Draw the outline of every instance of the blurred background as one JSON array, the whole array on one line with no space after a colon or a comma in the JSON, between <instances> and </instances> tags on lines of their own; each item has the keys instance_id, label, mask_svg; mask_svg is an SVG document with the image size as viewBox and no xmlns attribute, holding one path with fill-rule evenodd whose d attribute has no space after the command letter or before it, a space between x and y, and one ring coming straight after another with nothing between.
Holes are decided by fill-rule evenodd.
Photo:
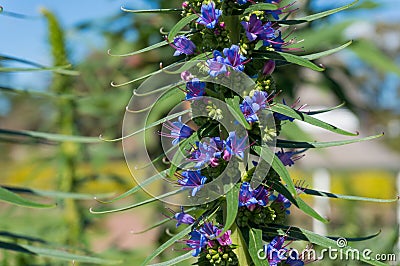
<instances>
[{"instance_id":1,"label":"blurred background","mask_svg":"<svg viewBox=\"0 0 400 266\"><path fill-rule=\"evenodd\" d=\"M43 202L57 202L57 207L49 209L28 209L0 202L0 265L72 265L70 261L61 261L4 249L6 243L52 246L86 255L88 250L104 258L125 260L121 265L129 265L146 257L174 230L174 222L142 234L134 234L165 218L164 214L171 215L162 205L156 203L124 212L106 215L92 215L88 208L99 205L92 196L108 197L121 194L136 185L124 160L121 142L90 144L68 142L58 143L16 134L9 130L25 130L82 136L115 138L121 135L122 119L133 90L140 85L140 80L123 87L112 87L111 82L121 83L138 78L174 61L172 48L165 47L129 57L116 57L108 55L107 50L114 54L130 53L163 40L162 31L168 31L180 19L180 13L164 14L133 14L121 11L120 6L137 9L180 7L182 1L168 0L148 1L92 0L63 2L46 0L16 1L0 1L3 11L0 15L0 30L2 37L0 44L0 185L18 193L22 196ZM339 53L317 61L327 68L322 74L295 66L285 66L273 75L287 103L294 102L297 98L311 110L334 106L344 102L346 106L326 114L321 114L318 118L348 130L360 132L360 136L374 135L384 132L384 137L376 140L320 150L309 151L290 170L293 179L303 182L309 187L341 194L387 199L399 196L400 184L400 3L389 0L361 0L355 7L330 17L297 27L291 36L296 38L306 54L333 48L353 39L352 45ZM398 243L400 216L399 204L393 203L368 203L356 201L318 199L304 196L307 201L331 221L328 225L319 224L293 208L290 223L327 235L355 237L366 236L381 232L377 239L351 244L360 248L369 248L381 253L399 253ZM296 122L283 126L286 139L327 141L344 139L334 135ZM294 15L298 17L351 3L347 1L299 0L296 4L303 7ZM32 68L68 65L75 71L65 74L55 71L31 71ZM113 207L129 205L147 197L141 193L117 203ZM183 247L179 245L160 257L164 259L178 254ZM56 193L48 197L37 197L41 191L59 191L67 194ZM315 264L323 265L343 265L343 263L322 261ZM155 142L153 149L155 154L160 153Z\"/></svg>"}]
</instances>

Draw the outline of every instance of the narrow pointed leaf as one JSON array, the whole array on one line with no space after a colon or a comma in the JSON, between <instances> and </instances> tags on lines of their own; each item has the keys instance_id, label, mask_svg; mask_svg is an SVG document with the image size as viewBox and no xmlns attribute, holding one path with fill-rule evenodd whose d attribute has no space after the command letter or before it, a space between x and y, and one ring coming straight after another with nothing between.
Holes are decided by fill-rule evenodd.
<instances>
[{"instance_id":1,"label":"narrow pointed leaf","mask_svg":"<svg viewBox=\"0 0 400 266\"><path fill-rule=\"evenodd\" d=\"M350 41L338 47L332 49L317 53L306 55L300 56L303 58L309 60L313 60L333 54L342 50L349 46L351 43L352 45L352 41Z\"/></svg>"},{"instance_id":2,"label":"narrow pointed leaf","mask_svg":"<svg viewBox=\"0 0 400 266\"><path fill-rule=\"evenodd\" d=\"M150 262L165 250L173 244L178 240L182 239L185 236L192 230L191 226L189 226L187 227L172 237L158 248L149 256L145 259L145 261L140 265L144 266L148 264Z\"/></svg>"},{"instance_id":3,"label":"narrow pointed leaf","mask_svg":"<svg viewBox=\"0 0 400 266\"><path fill-rule=\"evenodd\" d=\"M286 168L275 154L271 151L269 147L267 147L253 146L254 151L265 161L268 163L271 163L271 167L278 173L281 178L286 184L288 189L292 195L297 195L295 187L293 182Z\"/></svg>"},{"instance_id":4,"label":"narrow pointed leaf","mask_svg":"<svg viewBox=\"0 0 400 266\"><path fill-rule=\"evenodd\" d=\"M34 246L22 244L18 245L20 246L24 249L39 256L54 259L69 261L73 261L86 263L90 263L104 265L112 265L119 264L122 262L120 261L103 259L101 258L83 255L78 255L61 250L52 249Z\"/></svg>"},{"instance_id":5,"label":"narrow pointed leaf","mask_svg":"<svg viewBox=\"0 0 400 266\"><path fill-rule=\"evenodd\" d=\"M335 248L343 250L343 253L346 254L346 252L352 252L350 251L354 249L349 246L346 246L342 248L338 248L337 242L336 241L307 230L305 229L299 228L301 231L307 238L311 243L327 248ZM373 256L371 254L371 259L368 259L364 256L360 256L360 261L362 261L371 265L374 265L379 266L383 265L387 266L387 264L372 259Z\"/></svg>"},{"instance_id":6,"label":"narrow pointed leaf","mask_svg":"<svg viewBox=\"0 0 400 266\"><path fill-rule=\"evenodd\" d=\"M270 10L277 10L278 8L278 6L274 4L266 3L260 3L258 4L254 4L244 10L243 14L247 14L251 13L255 11Z\"/></svg>"},{"instance_id":7,"label":"narrow pointed leaf","mask_svg":"<svg viewBox=\"0 0 400 266\"><path fill-rule=\"evenodd\" d=\"M174 26L171 30L168 35L168 41L171 42L172 42L175 37L181 29L182 29L192 21L197 18L198 18L198 16L197 14L193 14L183 18L176 24Z\"/></svg>"},{"instance_id":8,"label":"narrow pointed leaf","mask_svg":"<svg viewBox=\"0 0 400 266\"><path fill-rule=\"evenodd\" d=\"M385 199L371 198L355 196L338 194L310 189L303 188L299 188L306 194L316 196L333 198L349 200L363 201L372 202L389 203L399 201L399 197L391 199Z\"/></svg>"},{"instance_id":9,"label":"narrow pointed leaf","mask_svg":"<svg viewBox=\"0 0 400 266\"><path fill-rule=\"evenodd\" d=\"M136 10L130 9L123 7L121 7L121 10L125 12L134 13L171 13L180 12L184 9L173 8L165 9L154 9L140 10Z\"/></svg>"},{"instance_id":10,"label":"narrow pointed leaf","mask_svg":"<svg viewBox=\"0 0 400 266\"><path fill-rule=\"evenodd\" d=\"M313 142L299 141L301 142L295 141L277 139L276 146L276 147L283 148L290 148L294 149L299 148L324 148L338 146L350 144L375 139L383 136L383 134L361 138L348 140L341 141L319 142Z\"/></svg>"},{"instance_id":11,"label":"narrow pointed leaf","mask_svg":"<svg viewBox=\"0 0 400 266\"><path fill-rule=\"evenodd\" d=\"M151 198L125 207L123 207L116 209L101 211L94 210L93 208L90 208L90 212L94 214L105 214L110 213L119 212L131 209L145 205L156 201L160 199L165 198L170 196L175 195L181 192L182 190L179 189L179 190L172 191L161 195L156 197Z\"/></svg>"},{"instance_id":12,"label":"narrow pointed leaf","mask_svg":"<svg viewBox=\"0 0 400 266\"><path fill-rule=\"evenodd\" d=\"M235 184L226 194L226 218L224 222L224 227L222 231L217 237L217 238L221 236L227 231L229 230L234 223L235 222L238 211L239 200L239 196L240 184Z\"/></svg>"},{"instance_id":13,"label":"narrow pointed leaf","mask_svg":"<svg viewBox=\"0 0 400 266\"><path fill-rule=\"evenodd\" d=\"M327 222L329 221L320 215L313 209L303 201L300 197L296 197L296 198L291 195L286 186L285 186L279 182L273 182L272 184L268 184L270 185L278 192L284 196L298 208L310 216L324 223L329 223Z\"/></svg>"},{"instance_id":14,"label":"narrow pointed leaf","mask_svg":"<svg viewBox=\"0 0 400 266\"><path fill-rule=\"evenodd\" d=\"M110 53L110 49L108 52L109 55L114 56L124 57L125 56L130 56L146 52L162 47L168 44L168 42L164 40L158 43L148 46L147 47L134 52L123 54L114 54Z\"/></svg>"},{"instance_id":15,"label":"narrow pointed leaf","mask_svg":"<svg viewBox=\"0 0 400 266\"><path fill-rule=\"evenodd\" d=\"M44 204L32 201L24 198L2 187L0 187L0 201L24 207L37 208L48 208L55 207L55 205L49 204Z\"/></svg>"},{"instance_id":16,"label":"narrow pointed leaf","mask_svg":"<svg viewBox=\"0 0 400 266\"><path fill-rule=\"evenodd\" d=\"M20 130L16 130L0 129L0 136L1 134L5 135L9 135L19 137L29 137L39 139L43 139L51 141L62 142L66 142L91 143L98 143L102 140L97 137L91 137L77 136L67 135L48 133L34 131Z\"/></svg>"},{"instance_id":17,"label":"narrow pointed leaf","mask_svg":"<svg viewBox=\"0 0 400 266\"><path fill-rule=\"evenodd\" d=\"M77 193L66 192L56 191L41 190L28 188L14 187L4 186L0 186L12 192L17 193L32 194L32 195L61 199L67 199L88 200L93 200L93 198L100 198L104 197L109 196L109 194L93 195L89 194Z\"/></svg>"},{"instance_id":18,"label":"narrow pointed leaf","mask_svg":"<svg viewBox=\"0 0 400 266\"><path fill-rule=\"evenodd\" d=\"M318 66L313 63L307 59L300 56L288 53L283 52L271 51L255 51L254 54L254 58L267 59L271 59L284 61L306 67L316 71L324 71L324 68Z\"/></svg>"},{"instance_id":19,"label":"narrow pointed leaf","mask_svg":"<svg viewBox=\"0 0 400 266\"><path fill-rule=\"evenodd\" d=\"M127 197L134 194L139 191L143 189L145 187L151 184L156 181L166 177L166 174L168 170L165 170L161 172L148 178L144 181L122 194L116 197L111 200L105 201L100 201L103 203L112 203L119 200Z\"/></svg>"},{"instance_id":20,"label":"narrow pointed leaf","mask_svg":"<svg viewBox=\"0 0 400 266\"><path fill-rule=\"evenodd\" d=\"M283 24L292 25L304 23L313 21L336 13L347 9L353 6L358 3L358 0L355 1L347 5L329 10L318 13L303 17L294 19L295 20L285 20L279 21L279 24Z\"/></svg>"},{"instance_id":21,"label":"narrow pointed leaf","mask_svg":"<svg viewBox=\"0 0 400 266\"><path fill-rule=\"evenodd\" d=\"M277 103L275 103L275 104L271 106L271 110L278 113L294 118L312 125L325 129L338 134L350 136L356 136L359 134L349 132L332 125L315 118L312 117L306 114L299 111L293 109L285 105Z\"/></svg>"},{"instance_id":22,"label":"narrow pointed leaf","mask_svg":"<svg viewBox=\"0 0 400 266\"><path fill-rule=\"evenodd\" d=\"M161 263L151 264L148 266L168 266L175 265L180 262L188 260L192 258L193 258L192 253L192 251L191 251L187 253L172 259Z\"/></svg>"},{"instance_id":23,"label":"narrow pointed leaf","mask_svg":"<svg viewBox=\"0 0 400 266\"><path fill-rule=\"evenodd\" d=\"M324 113L334 110L338 109L344 106L345 104L345 102L342 103L336 106L329 108L320 110L310 111L306 111L308 112L302 111L302 112L308 115L314 115L322 113Z\"/></svg>"},{"instance_id":24,"label":"narrow pointed leaf","mask_svg":"<svg viewBox=\"0 0 400 266\"><path fill-rule=\"evenodd\" d=\"M263 260L259 258L259 256L258 251L263 248L262 234L262 230L261 229L251 228L249 231L249 242L248 247L249 253L255 266L269 266L268 260Z\"/></svg>"},{"instance_id":25,"label":"narrow pointed leaf","mask_svg":"<svg viewBox=\"0 0 400 266\"><path fill-rule=\"evenodd\" d=\"M240 109L240 98L237 96L233 97L235 98L229 98L225 99L226 102L229 107L231 107L229 110L235 118L236 119L247 129L249 130L251 129L251 125L248 123L241 110Z\"/></svg>"},{"instance_id":26,"label":"narrow pointed leaf","mask_svg":"<svg viewBox=\"0 0 400 266\"><path fill-rule=\"evenodd\" d=\"M66 66L45 67L35 68L26 68L4 67L0 67L0 72L24 72L43 71L51 71L59 73L59 74L72 75L74 76L79 75L79 72L72 70L64 69L70 67L70 65L66 65Z\"/></svg>"}]
</instances>

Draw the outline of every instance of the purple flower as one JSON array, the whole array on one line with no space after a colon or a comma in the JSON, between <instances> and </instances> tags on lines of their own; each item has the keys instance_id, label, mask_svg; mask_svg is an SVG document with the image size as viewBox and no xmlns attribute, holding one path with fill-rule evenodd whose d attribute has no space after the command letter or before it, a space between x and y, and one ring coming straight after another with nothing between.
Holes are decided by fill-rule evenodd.
<instances>
[{"instance_id":1,"label":"purple flower","mask_svg":"<svg viewBox=\"0 0 400 266\"><path fill-rule=\"evenodd\" d=\"M244 152L247 147L245 146L246 144L246 137L240 138L237 137L236 132L232 131L233 132L229 132L229 135L226 142L225 141L226 149L223 155L223 159L227 161L228 161L234 156L240 157L242 160L244 157Z\"/></svg>"},{"instance_id":2,"label":"purple flower","mask_svg":"<svg viewBox=\"0 0 400 266\"><path fill-rule=\"evenodd\" d=\"M265 206L268 204L269 200L269 194L270 194L268 190L266 190L264 186L259 186L256 190L252 190L249 183L247 182L243 182L240 189L239 194L239 207L245 206L251 211L252 211L258 206Z\"/></svg>"},{"instance_id":3,"label":"purple flower","mask_svg":"<svg viewBox=\"0 0 400 266\"><path fill-rule=\"evenodd\" d=\"M303 266L305 265L304 261L303 261L298 257L298 253L296 252L292 252L288 253L290 254L288 258L286 259L285 264L285 265L294 266Z\"/></svg>"},{"instance_id":4,"label":"purple flower","mask_svg":"<svg viewBox=\"0 0 400 266\"><path fill-rule=\"evenodd\" d=\"M305 155L295 156L296 155L305 151L306 150L296 151L289 151L285 152L282 148L280 152L279 150L276 154L276 156L280 159L283 164L283 165L291 167L293 164L294 166L294 161L298 160L304 156Z\"/></svg>"},{"instance_id":5,"label":"purple flower","mask_svg":"<svg viewBox=\"0 0 400 266\"><path fill-rule=\"evenodd\" d=\"M196 171L183 171L179 177L178 175L178 184L182 186L184 188L188 188L192 189L192 191L191 196L195 196L195 195L204 185L207 179L207 177L201 175L200 169Z\"/></svg>"},{"instance_id":6,"label":"purple flower","mask_svg":"<svg viewBox=\"0 0 400 266\"><path fill-rule=\"evenodd\" d=\"M198 256L201 251L201 249L207 245L208 241L208 240L205 235L196 230L193 231L189 233L190 237L191 238L185 241L188 246L193 250L192 255L193 256L195 257Z\"/></svg>"},{"instance_id":7,"label":"purple flower","mask_svg":"<svg viewBox=\"0 0 400 266\"><path fill-rule=\"evenodd\" d=\"M185 139L190 137L194 131L193 129L192 129L181 121L181 116L180 118L179 116L178 121L172 122L172 124L169 120L168 123L164 123L163 126L171 131L170 135L165 133L160 133L160 135L166 137L173 138L172 143L174 145L178 144L182 139Z\"/></svg>"},{"instance_id":8,"label":"purple flower","mask_svg":"<svg viewBox=\"0 0 400 266\"><path fill-rule=\"evenodd\" d=\"M177 227L181 224L189 224L189 225L194 223L195 221L194 217L191 216L191 215L184 212L183 207L181 207L181 212L177 213L175 213L174 217L177 221L176 227Z\"/></svg>"},{"instance_id":9,"label":"purple flower","mask_svg":"<svg viewBox=\"0 0 400 266\"><path fill-rule=\"evenodd\" d=\"M268 22L263 25L261 20L259 20L255 14L252 14L249 20L249 22L242 21L241 23L245 30L247 38L248 38L250 42L255 40L259 37L261 39L267 39L274 38L275 31L272 26L271 22Z\"/></svg>"},{"instance_id":10,"label":"purple flower","mask_svg":"<svg viewBox=\"0 0 400 266\"><path fill-rule=\"evenodd\" d=\"M232 45L231 48L225 48L223 49L223 53L225 56L226 57L224 61L227 64L233 67L235 70L242 71L244 70L244 65L246 58L242 55L239 52L239 46L235 45Z\"/></svg>"},{"instance_id":11,"label":"purple flower","mask_svg":"<svg viewBox=\"0 0 400 266\"><path fill-rule=\"evenodd\" d=\"M193 54L196 48L196 47L193 42L186 37L184 36L179 36L175 38L174 37L174 42L171 46L176 49L174 56L178 56L182 54L190 55Z\"/></svg>"},{"instance_id":12,"label":"purple flower","mask_svg":"<svg viewBox=\"0 0 400 266\"><path fill-rule=\"evenodd\" d=\"M205 88L206 84L204 82L200 82L198 78L193 78L192 80L186 83L186 89L187 93L186 96L186 100L188 100L196 97L203 96L205 92Z\"/></svg>"},{"instance_id":13,"label":"purple flower","mask_svg":"<svg viewBox=\"0 0 400 266\"><path fill-rule=\"evenodd\" d=\"M282 246L285 240L285 237L281 236L276 236L268 245L264 247L264 252L266 253L268 261L270 266L277 266L280 262L286 258L285 255L287 249L283 248ZM265 247L266 247L266 251L265 252Z\"/></svg>"},{"instance_id":14,"label":"purple flower","mask_svg":"<svg viewBox=\"0 0 400 266\"><path fill-rule=\"evenodd\" d=\"M237 0L237 3L240 5L246 4L247 2L247 0Z\"/></svg>"},{"instance_id":15,"label":"purple flower","mask_svg":"<svg viewBox=\"0 0 400 266\"><path fill-rule=\"evenodd\" d=\"M203 4L201 8L201 15L197 21L197 23L201 24L205 26L210 29L213 29L218 21L218 20L222 13L222 11L218 9L215 9L215 5L212 1L208 4Z\"/></svg>"},{"instance_id":16,"label":"purple flower","mask_svg":"<svg viewBox=\"0 0 400 266\"><path fill-rule=\"evenodd\" d=\"M199 229L199 232L206 236L207 239L212 239L216 237L217 235L217 230L219 229L210 222L205 222L203 226Z\"/></svg>"},{"instance_id":17,"label":"purple flower","mask_svg":"<svg viewBox=\"0 0 400 266\"><path fill-rule=\"evenodd\" d=\"M227 72L227 70L226 66L224 62L224 59L219 51L215 50L213 53L213 57L212 59L208 59L206 62L209 68L208 73L210 76L215 77L219 75Z\"/></svg>"},{"instance_id":18,"label":"purple flower","mask_svg":"<svg viewBox=\"0 0 400 266\"><path fill-rule=\"evenodd\" d=\"M272 200L273 200L274 203L279 203L283 206L282 208L286 209L286 213L289 214L290 214L290 210L287 209L290 208L291 204L291 202L285 197L281 194L278 194L278 196L272 195L271 195L269 199Z\"/></svg>"},{"instance_id":19,"label":"purple flower","mask_svg":"<svg viewBox=\"0 0 400 266\"><path fill-rule=\"evenodd\" d=\"M249 183L247 182L243 182L240 189L239 194L239 207L246 206L250 211L254 210L258 202L254 195Z\"/></svg>"},{"instance_id":20,"label":"purple flower","mask_svg":"<svg viewBox=\"0 0 400 266\"><path fill-rule=\"evenodd\" d=\"M259 121L256 113L252 107L247 101L243 101L242 105L241 103L240 105L240 109L244 116L247 122L251 123Z\"/></svg>"},{"instance_id":21,"label":"purple flower","mask_svg":"<svg viewBox=\"0 0 400 266\"><path fill-rule=\"evenodd\" d=\"M231 230L227 230L221 237L217 238L218 243L222 246L227 246L232 244L232 240L230 236L231 234ZM216 232L217 237L223 230L221 229L217 229Z\"/></svg>"}]
</instances>

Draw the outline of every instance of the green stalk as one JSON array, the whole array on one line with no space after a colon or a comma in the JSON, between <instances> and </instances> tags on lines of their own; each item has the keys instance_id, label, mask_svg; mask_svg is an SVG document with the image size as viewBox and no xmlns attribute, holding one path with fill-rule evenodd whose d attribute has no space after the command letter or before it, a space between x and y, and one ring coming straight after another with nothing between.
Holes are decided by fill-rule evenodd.
<instances>
[{"instance_id":1,"label":"green stalk","mask_svg":"<svg viewBox=\"0 0 400 266\"><path fill-rule=\"evenodd\" d=\"M239 15L232 15L230 16L225 16L224 19L225 24L228 31L229 36L232 44L239 44L240 38L240 20Z\"/></svg>"},{"instance_id":2,"label":"green stalk","mask_svg":"<svg viewBox=\"0 0 400 266\"><path fill-rule=\"evenodd\" d=\"M68 142L63 142L59 147L60 164L59 167L59 190L65 192L72 192L76 190L77 173L77 168L79 156L79 152L81 148L78 143ZM53 60L53 64L56 66L69 64L65 47L64 34L55 16L49 10L43 9L41 11L47 20L49 33L49 40L51 47ZM65 243L69 245L76 245L81 243L82 223L79 207L74 199L64 199L65 213L64 211L66 226L68 229L68 233L65 239ZM76 114L76 105L73 99L67 99L60 97L57 103L58 113L56 120L56 125L58 129L58 133L68 135L74 135L76 132L75 122L77 117ZM54 73L51 89L54 93L61 95L67 93L73 93L72 88L73 83L70 77L58 73Z\"/></svg>"}]
</instances>

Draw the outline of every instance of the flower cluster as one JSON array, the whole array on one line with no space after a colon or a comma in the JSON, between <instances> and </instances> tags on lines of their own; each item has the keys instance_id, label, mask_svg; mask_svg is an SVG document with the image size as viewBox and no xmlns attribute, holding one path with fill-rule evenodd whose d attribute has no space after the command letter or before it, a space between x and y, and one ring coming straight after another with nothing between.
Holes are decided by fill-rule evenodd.
<instances>
[{"instance_id":1,"label":"flower cluster","mask_svg":"<svg viewBox=\"0 0 400 266\"><path fill-rule=\"evenodd\" d=\"M204 222L204 224L196 229L193 229L189 234L189 238L183 242L189 247L184 249L192 250L192 255L197 256L202 255L199 259L199 265L201 261L209 263L212 265L233 265L237 264L237 258L233 250L237 247L232 243L231 234L231 230L224 231L219 226L215 226L212 222ZM184 212L183 208L181 208L181 212L175 214L174 218L177 220L177 227L182 224L192 225L196 221L194 217Z\"/></svg>"}]
</instances>

